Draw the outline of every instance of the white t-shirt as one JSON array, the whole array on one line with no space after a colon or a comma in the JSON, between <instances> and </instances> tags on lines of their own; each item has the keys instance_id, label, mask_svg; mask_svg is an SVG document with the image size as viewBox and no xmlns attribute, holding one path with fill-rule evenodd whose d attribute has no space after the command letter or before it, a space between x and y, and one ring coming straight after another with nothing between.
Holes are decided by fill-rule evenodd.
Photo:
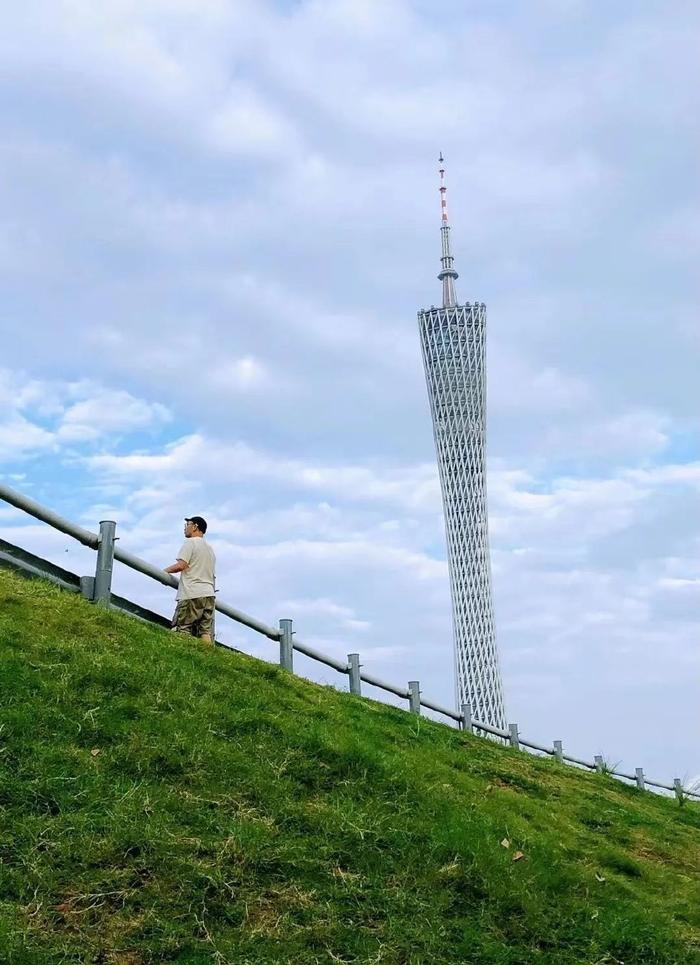
<instances>
[{"instance_id":1,"label":"white t-shirt","mask_svg":"<svg viewBox=\"0 0 700 965\"><path fill-rule=\"evenodd\" d=\"M188 563L188 568L180 573L179 585L176 596L177 600L192 599L215 595L215 553L202 537L187 537L178 553L177 558Z\"/></svg>"}]
</instances>

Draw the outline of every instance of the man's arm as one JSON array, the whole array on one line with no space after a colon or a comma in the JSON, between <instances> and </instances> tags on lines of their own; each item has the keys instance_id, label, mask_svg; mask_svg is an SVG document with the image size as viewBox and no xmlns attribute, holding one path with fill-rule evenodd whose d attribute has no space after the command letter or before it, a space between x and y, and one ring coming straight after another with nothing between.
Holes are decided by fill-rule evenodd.
<instances>
[{"instance_id":1,"label":"man's arm","mask_svg":"<svg viewBox=\"0 0 700 965\"><path fill-rule=\"evenodd\" d=\"M189 568L189 564L185 561L179 558L175 563L165 568L165 572L169 574L175 574L186 570Z\"/></svg>"},{"instance_id":2,"label":"man's arm","mask_svg":"<svg viewBox=\"0 0 700 965\"><path fill-rule=\"evenodd\" d=\"M174 574L182 572L188 569L192 553L192 539L185 539L180 549L176 562L165 569L165 573Z\"/></svg>"}]
</instances>

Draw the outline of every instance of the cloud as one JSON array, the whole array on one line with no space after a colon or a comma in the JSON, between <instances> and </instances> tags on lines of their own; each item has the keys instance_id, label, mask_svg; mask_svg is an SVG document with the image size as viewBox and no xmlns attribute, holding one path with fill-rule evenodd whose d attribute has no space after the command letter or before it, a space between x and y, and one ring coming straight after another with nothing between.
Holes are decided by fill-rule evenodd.
<instances>
[{"instance_id":1,"label":"cloud","mask_svg":"<svg viewBox=\"0 0 700 965\"><path fill-rule=\"evenodd\" d=\"M555 411L558 416L567 411L579 412L582 407L591 405L594 394L590 383L575 375L561 371L554 366L538 367L522 353L517 354L500 342L490 346L489 357L489 373L494 384L490 399L491 410L499 414L527 411L544 412L550 417Z\"/></svg>"},{"instance_id":2,"label":"cloud","mask_svg":"<svg viewBox=\"0 0 700 965\"><path fill-rule=\"evenodd\" d=\"M165 406L140 399L123 390L107 389L92 381L68 382L59 380L43 381L30 378L23 373L2 369L0 373L0 443L5 460L31 455L47 449L58 451L68 443L95 441L106 436L121 435L152 428L167 423L172 417Z\"/></svg>"},{"instance_id":3,"label":"cloud","mask_svg":"<svg viewBox=\"0 0 700 965\"><path fill-rule=\"evenodd\" d=\"M665 589L678 590L684 591L687 589L696 589L700 587L700 578L690 579L666 578L662 578L659 582L659 586Z\"/></svg>"},{"instance_id":4,"label":"cloud","mask_svg":"<svg viewBox=\"0 0 700 965\"><path fill-rule=\"evenodd\" d=\"M225 361L215 365L208 375L209 380L216 386L219 391L233 390L243 392L270 390L275 383L267 367L257 359L251 356L245 356L237 359ZM281 378L277 388L282 388Z\"/></svg>"},{"instance_id":5,"label":"cloud","mask_svg":"<svg viewBox=\"0 0 700 965\"><path fill-rule=\"evenodd\" d=\"M9 462L51 447L55 443L52 433L46 431L24 419L11 416L9 420L0 424L0 461Z\"/></svg>"},{"instance_id":6,"label":"cloud","mask_svg":"<svg viewBox=\"0 0 700 965\"><path fill-rule=\"evenodd\" d=\"M104 390L99 387L88 384L71 387L71 395L86 396L67 407L63 414L58 432L59 438L71 439L80 438L96 438L109 433L130 431L147 428L153 425L168 422L171 416L166 407L159 403L149 403L141 399L137 399L127 392L118 390Z\"/></svg>"},{"instance_id":7,"label":"cloud","mask_svg":"<svg viewBox=\"0 0 700 965\"><path fill-rule=\"evenodd\" d=\"M212 115L207 122L207 134L212 144L224 153L244 157L261 157L275 159L281 154L288 155L300 151L297 132L284 115L265 102L258 92L243 85L237 85L229 91L224 102Z\"/></svg>"},{"instance_id":8,"label":"cloud","mask_svg":"<svg viewBox=\"0 0 700 965\"><path fill-rule=\"evenodd\" d=\"M371 621L358 619L353 609L339 604L327 598L317 598L315 599L300 599L285 601L281 604L283 610L293 616L312 614L321 617L330 617L338 621L343 628L350 631L365 631L371 628Z\"/></svg>"},{"instance_id":9,"label":"cloud","mask_svg":"<svg viewBox=\"0 0 700 965\"><path fill-rule=\"evenodd\" d=\"M254 448L242 442L233 444L195 434L170 443L165 449L157 453L103 454L88 456L85 461L88 468L109 478L158 479L163 480L184 474L196 475L196 466L206 465L208 473L216 478L218 485L249 479L271 480L275 483L354 501L384 501L406 507L439 506L439 491L436 468L430 464L412 467L389 468L342 464L328 465L285 458Z\"/></svg>"},{"instance_id":10,"label":"cloud","mask_svg":"<svg viewBox=\"0 0 700 965\"><path fill-rule=\"evenodd\" d=\"M661 484L686 483L696 487L700 486L700 461L681 464L666 464L648 468L636 468L626 470L625 475L630 479L641 484L650 486Z\"/></svg>"}]
</instances>

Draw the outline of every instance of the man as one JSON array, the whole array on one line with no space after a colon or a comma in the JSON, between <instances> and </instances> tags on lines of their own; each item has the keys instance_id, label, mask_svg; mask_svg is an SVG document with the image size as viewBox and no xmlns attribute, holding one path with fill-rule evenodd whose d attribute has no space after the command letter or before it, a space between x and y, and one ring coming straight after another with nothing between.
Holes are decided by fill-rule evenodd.
<instances>
[{"instance_id":1,"label":"man","mask_svg":"<svg viewBox=\"0 0 700 965\"><path fill-rule=\"evenodd\" d=\"M204 538L207 528L207 521L200 516L185 518L184 529L185 540L178 554L177 561L165 569L166 574L180 574L176 608L171 627L176 632L195 636L208 643L213 642L213 624L215 609L215 554Z\"/></svg>"}]
</instances>

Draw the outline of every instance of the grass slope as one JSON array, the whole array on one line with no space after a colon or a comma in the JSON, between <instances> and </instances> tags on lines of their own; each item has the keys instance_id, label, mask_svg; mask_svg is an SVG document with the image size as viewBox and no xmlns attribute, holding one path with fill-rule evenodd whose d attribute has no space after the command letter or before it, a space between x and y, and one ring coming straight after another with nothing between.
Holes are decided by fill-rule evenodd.
<instances>
[{"instance_id":1,"label":"grass slope","mask_svg":"<svg viewBox=\"0 0 700 965\"><path fill-rule=\"evenodd\" d=\"M86 603L43 583L0 571L0 961L11 963L310 963L599 963L687 963L700 961L700 809L622 786L613 780L527 756L373 702L311 684L244 656L217 651Z\"/></svg>"}]
</instances>

